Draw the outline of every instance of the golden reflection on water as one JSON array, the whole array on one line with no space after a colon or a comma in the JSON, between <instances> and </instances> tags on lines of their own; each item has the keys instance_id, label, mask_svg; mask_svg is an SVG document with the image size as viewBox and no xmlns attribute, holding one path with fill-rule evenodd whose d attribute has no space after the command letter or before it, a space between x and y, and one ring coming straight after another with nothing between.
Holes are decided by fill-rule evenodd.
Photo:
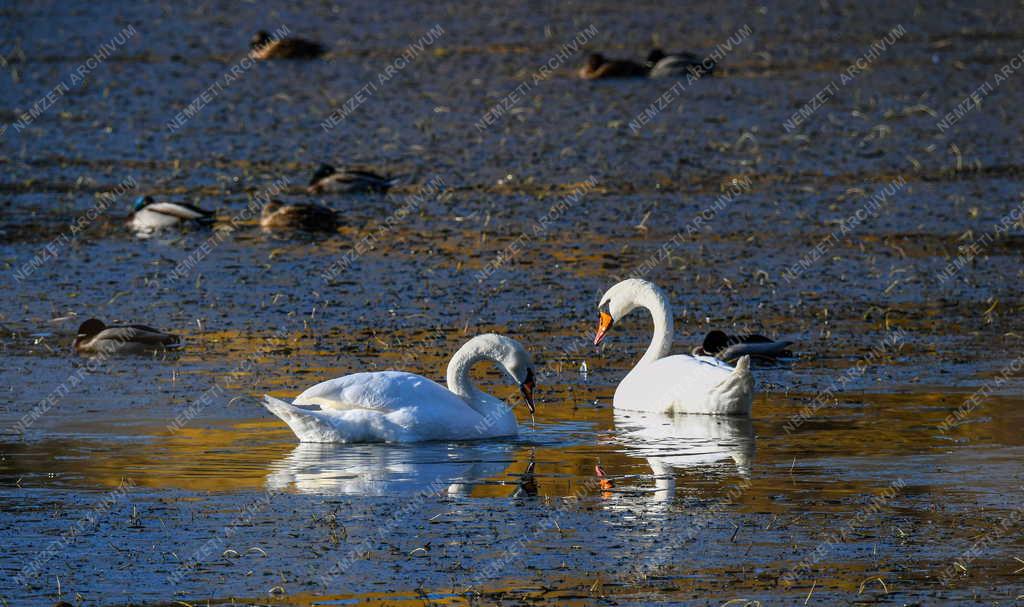
<instances>
[{"instance_id":1,"label":"golden reflection on water","mask_svg":"<svg viewBox=\"0 0 1024 607\"><path fill-rule=\"evenodd\" d=\"M533 461L537 495L549 497L568 497L593 484L598 462L619 487L655 488L658 476L672 476L678 493L695 487L712 495L748 476L754 480L750 494L770 493L809 474L817 474L830 458L861 458L881 466L895 458L943 452L954 442L1020 447L1024 440L1015 427L991 422L1003 412L1019 410L1022 400L994 396L965 423L944 434L938 427L949 411L961 403L966 394L931 393L846 395L838 406L822 409L790 434L784 426L810 398L761 393L754 404L757 420L726 429L715 419L696 417L673 434L672 420L637 430L608 407L580 406L605 389L549 385L534 427L518 407L523 432L518 440L455 444L431 443L420 445L332 445L297 458L298 466L314 464L327 479L321 490L331 494L330 478L360 477L372 472L394 489L406 491L435 477L455 482L462 472L431 467L438 462L480 461L488 464L465 480L471 497L510 497L522 486L522 477ZM298 444L286 426L249 398L244 403L249 419L213 421L200 418L173 433L163 419L131 425L130 436L103 438L104 424L76 423L72 429L89 436L5 443L5 458L0 466L8 478L23 477L22 485L117 486L126 475L142 487L196 491L261 490L297 456ZM826 493L870 493L879 482L845 478L842 487L803 483L801 490ZM312 490L287 481L276 488L289 491ZM503 385L493 391L508 398L515 388ZM296 388L271 391L284 398L295 394ZM388 481L389 465L397 472Z\"/></svg>"}]
</instances>

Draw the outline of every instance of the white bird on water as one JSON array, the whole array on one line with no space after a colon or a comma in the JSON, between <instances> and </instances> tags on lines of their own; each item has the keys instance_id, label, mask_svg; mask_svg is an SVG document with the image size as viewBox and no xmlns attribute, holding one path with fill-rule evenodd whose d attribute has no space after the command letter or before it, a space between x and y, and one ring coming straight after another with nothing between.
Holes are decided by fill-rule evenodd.
<instances>
[{"instance_id":1,"label":"white bird on water","mask_svg":"<svg viewBox=\"0 0 1024 607\"><path fill-rule=\"evenodd\" d=\"M519 385L530 413L534 413L535 370L530 356L516 340L494 334L484 334L470 339L454 354L447 368L447 388L425 377L411 373L394 371L357 373L320 383L303 392L290 403L265 395L264 405L287 424L301 441L345 443L370 442L391 442L398 443L437 440L465 440L513 436L518 433L518 424L512 411L505 402L478 389L470 379L470 370L475 363L486 360L496 362Z\"/></svg>"},{"instance_id":2,"label":"white bird on water","mask_svg":"<svg viewBox=\"0 0 1024 607\"><path fill-rule=\"evenodd\" d=\"M613 403L615 409L661 413L704 414L750 416L754 390L754 381L750 369L749 356L741 356L733 367L712 357L683 355L668 356L671 346L673 331L673 319L670 305L664 292L654 284L642 279L627 279L608 289L599 302L599 322L594 344L600 344L614 324L638 307L646 308L651 314L654 322L654 336L646 352L616 388Z\"/></svg>"}]
</instances>

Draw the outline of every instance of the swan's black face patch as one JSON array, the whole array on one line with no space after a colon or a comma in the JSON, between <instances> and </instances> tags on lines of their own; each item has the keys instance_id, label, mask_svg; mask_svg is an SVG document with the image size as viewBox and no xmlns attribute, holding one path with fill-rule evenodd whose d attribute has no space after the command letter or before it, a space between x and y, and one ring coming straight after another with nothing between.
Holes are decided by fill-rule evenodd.
<instances>
[{"instance_id":1,"label":"swan's black face patch","mask_svg":"<svg viewBox=\"0 0 1024 607\"><path fill-rule=\"evenodd\" d=\"M533 368L529 368L527 371L526 377L520 385L520 389L523 395L525 401L532 417L535 412L535 406L533 393L535 386L535 377Z\"/></svg>"}]
</instances>

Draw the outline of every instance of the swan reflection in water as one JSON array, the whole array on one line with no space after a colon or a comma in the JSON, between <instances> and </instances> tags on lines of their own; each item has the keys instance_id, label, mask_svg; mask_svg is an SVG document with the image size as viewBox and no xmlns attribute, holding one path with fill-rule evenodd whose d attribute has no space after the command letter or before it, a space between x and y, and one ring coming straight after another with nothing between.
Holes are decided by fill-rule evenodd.
<instances>
[{"instance_id":1,"label":"swan reflection in water","mask_svg":"<svg viewBox=\"0 0 1024 607\"><path fill-rule=\"evenodd\" d=\"M272 464L266 482L268 489L327 495L389 496L423 493L468 497L474 486L485 479L501 476L514 460L514 444L477 444L421 443L413 445L300 443L288 456Z\"/></svg>"},{"instance_id":2,"label":"swan reflection in water","mask_svg":"<svg viewBox=\"0 0 1024 607\"><path fill-rule=\"evenodd\" d=\"M653 473L655 487L651 502L669 504L674 499L676 486L675 475L677 471L714 471L731 472L733 468L741 477L749 477L755 452L755 441L752 421L748 418L702 415L669 415L617 410L615 416L616 442L623 446L626 454L646 459ZM608 486L609 481L603 481L601 485Z\"/></svg>"}]
</instances>

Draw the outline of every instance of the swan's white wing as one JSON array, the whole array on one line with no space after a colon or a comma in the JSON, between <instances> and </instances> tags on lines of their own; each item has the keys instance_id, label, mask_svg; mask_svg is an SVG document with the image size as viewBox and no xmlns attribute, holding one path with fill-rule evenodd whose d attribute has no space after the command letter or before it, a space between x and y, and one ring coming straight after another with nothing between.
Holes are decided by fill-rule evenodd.
<instances>
[{"instance_id":1,"label":"swan's white wing","mask_svg":"<svg viewBox=\"0 0 1024 607\"><path fill-rule=\"evenodd\" d=\"M623 397L627 396L632 400L656 402L668 402L674 395L692 393L705 394L726 379L732 371L732 367L713 358L677 355L663 358L646 365L638 366L624 379L616 393L617 403L621 392Z\"/></svg>"},{"instance_id":2,"label":"swan's white wing","mask_svg":"<svg viewBox=\"0 0 1024 607\"><path fill-rule=\"evenodd\" d=\"M515 418L502 402L495 400L506 414L493 420L485 418L461 398L435 382L415 374L390 372L359 373L321 383L306 390L291 404L266 396L264 405L289 425L301 441L310 442L402 442L474 439L513 435L517 433Z\"/></svg>"},{"instance_id":3,"label":"swan's white wing","mask_svg":"<svg viewBox=\"0 0 1024 607\"><path fill-rule=\"evenodd\" d=\"M326 381L309 388L294 399L293 404L301 406L316 405L323 409L336 411L358 409L371 410L386 414L418 404L431 406L446 405L469 408L460 398L438 383L416 374L401 372L388 371L358 373Z\"/></svg>"},{"instance_id":4,"label":"swan's white wing","mask_svg":"<svg viewBox=\"0 0 1024 607\"><path fill-rule=\"evenodd\" d=\"M614 408L662 413L684 413L749 415L753 384L749 371L749 361L743 359L739 373L731 366L711 357L678 355L663 358L651 363L634 368L620 384L615 393Z\"/></svg>"}]
</instances>

